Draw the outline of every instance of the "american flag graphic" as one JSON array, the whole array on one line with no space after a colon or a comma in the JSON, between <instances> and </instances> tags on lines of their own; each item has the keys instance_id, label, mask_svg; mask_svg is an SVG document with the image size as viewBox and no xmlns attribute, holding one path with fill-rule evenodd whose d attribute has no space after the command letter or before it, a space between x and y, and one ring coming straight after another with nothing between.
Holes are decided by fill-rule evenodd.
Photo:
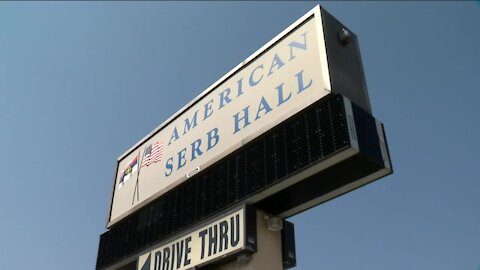
<instances>
[{"instance_id":1,"label":"american flag graphic","mask_svg":"<svg viewBox=\"0 0 480 270\"><path fill-rule=\"evenodd\" d=\"M145 148L143 157L141 167L148 166L154 163L158 162L162 160L163 152L163 144L157 142L153 144L151 144Z\"/></svg>"}]
</instances>

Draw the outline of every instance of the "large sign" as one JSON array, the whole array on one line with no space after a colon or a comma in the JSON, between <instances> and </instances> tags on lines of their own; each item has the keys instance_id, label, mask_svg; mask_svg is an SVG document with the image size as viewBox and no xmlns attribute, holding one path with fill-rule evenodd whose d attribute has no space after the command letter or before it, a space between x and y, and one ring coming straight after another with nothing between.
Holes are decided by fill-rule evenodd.
<instances>
[{"instance_id":1,"label":"large sign","mask_svg":"<svg viewBox=\"0 0 480 270\"><path fill-rule=\"evenodd\" d=\"M317 6L224 76L129 150L118 159L107 226L111 229L101 235L96 269L103 270L116 269L161 241L165 244L142 256L139 266L141 270L161 269L199 266L217 259L217 251L235 252L237 246L220 244L207 255L206 243L209 231L205 228L187 235L184 230L193 230L201 226L197 224L224 210L246 203L281 218L286 218L342 195L392 173L392 167L383 125L371 113L356 35L327 12ZM209 227L218 234L227 235L231 228L226 219ZM172 234L185 235L179 238Z\"/></svg>"},{"instance_id":2,"label":"large sign","mask_svg":"<svg viewBox=\"0 0 480 270\"><path fill-rule=\"evenodd\" d=\"M256 230L254 229L256 225L255 210L245 207L216 220L204 226L199 229L168 242L140 256L138 260L138 270L166 270L175 269L180 270L187 269L191 269L211 261L244 251L252 252L256 250Z\"/></svg>"},{"instance_id":3,"label":"large sign","mask_svg":"<svg viewBox=\"0 0 480 270\"><path fill-rule=\"evenodd\" d=\"M227 74L158 128L153 133L142 140L118 159L117 171L115 179L108 223L108 227L189 178L299 111L330 93L330 84L321 16L315 12L307 14Z\"/></svg>"}]
</instances>

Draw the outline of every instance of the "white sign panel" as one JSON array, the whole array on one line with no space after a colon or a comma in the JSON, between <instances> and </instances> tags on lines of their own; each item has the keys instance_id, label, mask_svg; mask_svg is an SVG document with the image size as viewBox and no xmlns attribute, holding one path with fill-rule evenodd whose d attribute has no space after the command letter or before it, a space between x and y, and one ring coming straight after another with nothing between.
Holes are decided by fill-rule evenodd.
<instances>
[{"instance_id":1,"label":"white sign panel","mask_svg":"<svg viewBox=\"0 0 480 270\"><path fill-rule=\"evenodd\" d=\"M320 12L314 9L283 32L205 91L198 97L125 154L119 158L111 204L109 220L107 227L111 225L189 178L306 107L330 93L330 85Z\"/></svg>"},{"instance_id":2,"label":"white sign panel","mask_svg":"<svg viewBox=\"0 0 480 270\"><path fill-rule=\"evenodd\" d=\"M201 228L154 249L140 256L138 262L138 270L163 270L178 269L176 270L191 269L200 265L246 248L246 239L245 227L246 221L245 208L242 208Z\"/></svg>"}]
</instances>

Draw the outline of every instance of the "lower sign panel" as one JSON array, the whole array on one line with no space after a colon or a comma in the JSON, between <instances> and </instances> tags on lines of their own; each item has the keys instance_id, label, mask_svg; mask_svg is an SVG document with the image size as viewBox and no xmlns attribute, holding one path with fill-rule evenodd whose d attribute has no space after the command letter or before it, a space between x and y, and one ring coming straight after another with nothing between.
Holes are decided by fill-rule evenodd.
<instances>
[{"instance_id":1,"label":"lower sign panel","mask_svg":"<svg viewBox=\"0 0 480 270\"><path fill-rule=\"evenodd\" d=\"M256 251L256 215L255 210L247 206L245 206L240 209L230 213L192 232L185 234L170 241L140 256L138 260L138 270L147 270L194 269L199 266L217 261L235 254L244 252L251 253Z\"/></svg>"}]
</instances>

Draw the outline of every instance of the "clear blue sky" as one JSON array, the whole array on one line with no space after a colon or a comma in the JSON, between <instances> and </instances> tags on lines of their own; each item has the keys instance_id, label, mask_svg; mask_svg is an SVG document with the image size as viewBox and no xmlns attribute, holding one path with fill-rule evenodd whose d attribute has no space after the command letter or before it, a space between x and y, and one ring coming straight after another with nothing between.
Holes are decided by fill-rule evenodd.
<instances>
[{"instance_id":1,"label":"clear blue sky","mask_svg":"<svg viewBox=\"0 0 480 270\"><path fill-rule=\"evenodd\" d=\"M0 260L2 269L38 269L81 270L94 269L99 235L104 232L116 158L216 80L313 7L318 2L177 2L108 2L1 2L0 8L0 168L2 172L0 194ZM292 218L296 226L298 270L323 269L403 270L408 269L463 270L480 270L480 124L478 103L480 99L480 6L478 2L324 2L323 7L358 34L374 115L385 123L395 170L393 175Z\"/></svg>"}]
</instances>

